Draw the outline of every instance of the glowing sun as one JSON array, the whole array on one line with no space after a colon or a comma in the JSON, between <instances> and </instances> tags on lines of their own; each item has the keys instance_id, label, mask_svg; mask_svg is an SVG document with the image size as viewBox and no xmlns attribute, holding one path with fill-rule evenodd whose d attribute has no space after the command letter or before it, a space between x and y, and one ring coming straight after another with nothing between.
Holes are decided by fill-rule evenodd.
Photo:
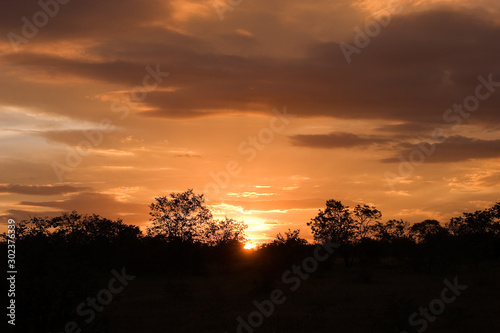
<instances>
[{"instance_id":1,"label":"glowing sun","mask_svg":"<svg viewBox=\"0 0 500 333\"><path fill-rule=\"evenodd\" d=\"M257 246L254 244L249 243L244 245L244 249L248 250L253 249Z\"/></svg>"}]
</instances>

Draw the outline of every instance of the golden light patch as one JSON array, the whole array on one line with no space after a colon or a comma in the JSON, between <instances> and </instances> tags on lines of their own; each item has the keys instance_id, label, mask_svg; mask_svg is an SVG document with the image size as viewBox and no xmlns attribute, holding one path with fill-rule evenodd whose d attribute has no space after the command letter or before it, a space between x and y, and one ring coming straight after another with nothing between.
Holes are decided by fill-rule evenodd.
<instances>
[{"instance_id":1,"label":"golden light patch","mask_svg":"<svg viewBox=\"0 0 500 333\"><path fill-rule=\"evenodd\" d=\"M257 198L261 197L274 196L279 194L273 193L267 193L247 192L239 192L241 193L229 192L231 193L227 193L227 196L233 197L244 198Z\"/></svg>"},{"instance_id":2,"label":"golden light patch","mask_svg":"<svg viewBox=\"0 0 500 333\"><path fill-rule=\"evenodd\" d=\"M140 190L140 187L130 187L122 186L122 187L110 189L106 191L102 191L101 193L103 194L107 194L112 195L115 199L116 200L122 202L127 202L132 198L132 194Z\"/></svg>"},{"instance_id":3,"label":"golden light patch","mask_svg":"<svg viewBox=\"0 0 500 333\"><path fill-rule=\"evenodd\" d=\"M200 3L196 1L190 1L181 0L173 2L172 6L174 10L173 19L179 22L186 22L194 18L201 17L213 16L214 10L212 6L209 2L205 3Z\"/></svg>"},{"instance_id":4,"label":"golden light patch","mask_svg":"<svg viewBox=\"0 0 500 333\"><path fill-rule=\"evenodd\" d=\"M249 250L256 248L256 245L254 244L249 243L244 245L244 249Z\"/></svg>"}]
</instances>

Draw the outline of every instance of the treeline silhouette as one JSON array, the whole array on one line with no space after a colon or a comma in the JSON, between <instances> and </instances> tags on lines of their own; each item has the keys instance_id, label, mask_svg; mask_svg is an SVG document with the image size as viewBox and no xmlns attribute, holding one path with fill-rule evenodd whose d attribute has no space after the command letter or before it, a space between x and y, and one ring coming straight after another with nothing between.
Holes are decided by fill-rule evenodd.
<instances>
[{"instance_id":1,"label":"treeline silhouette","mask_svg":"<svg viewBox=\"0 0 500 333\"><path fill-rule=\"evenodd\" d=\"M16 283L17 315L16 329L25 332L62 332L67 322L77 319L76 306L107 284L112 269L119 270L123 267L136 276L157 276L175 281L183 277L223 276L234 278L234 282L250 274L253 282L252 294L263 295L276 287L283 272L312 254L316 245L300 237L300 229L278 234L274 240L251 251L244 250L246 223L232 219L216 220L206 206L203 195L197 195L190 189L184 192L157 197L150 207L150 223L144 234L137 226L95 215L82 215L75 211L51 218L32 217L16 224L16 243L18 275ZM325 208L307 223L317 243L332 242L340 244L334 255L320 264L316 276L327 274L336 267L357 268L359 273L355 278L362 283L369 283L372 278L371 270L375 267L386 267L410 274L450 274L464 269L474 271L481 270L481 265L500 260L500 203L486 209L451 218L444 226L435 220L426 220L412 225L402 220L381 221L382 215L374 206L358 205L352 209L335 200L328 200ZM109 328L108 318L105 311L92 322L79 327L85 332L107 332ZM171 283L167 287L172 295L184 296L182 283ZM6 234L1 245L6 254Z\"/></svg>"}]
</instances>

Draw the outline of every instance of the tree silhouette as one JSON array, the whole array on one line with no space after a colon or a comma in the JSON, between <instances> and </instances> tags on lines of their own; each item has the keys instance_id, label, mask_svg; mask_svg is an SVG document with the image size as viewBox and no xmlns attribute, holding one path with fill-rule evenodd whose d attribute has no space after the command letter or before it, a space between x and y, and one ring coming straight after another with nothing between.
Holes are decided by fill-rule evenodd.
<instances>
[{"instance_id":1,"label":"tree silhouette","mask_svg":"<svg viewBox=\"0 0 500 333\"><path fill-rule=\"evenodd\" d=\"M341 287L372 281L372 276L383 278L388 274L415 272L449 273L475 267L481 274L480 283L494 283L484 278L500 257L500 202L487 209L452 218L445 229L435 220L426 220L411 226L404 220L390 220L384 224L379 221L382 214L373 206L359 205L351 210L339 201L329 200L326 205L309 223L316 241L342 243L333 255L318 264L318 271L313 274L304 269L313 269L306 260L319 247L308 245L298 229L278 233L275 239L251 252L241 250L246 224L227 217L216 221L205 206L203 196L188 191L157 198L151 206L152 224L149 228L150 237L142 237L139 227L125 224L120 220L112 220L96 215L82 215L75 211L50 218L35 217L16 223L17 258L24 268L16 281L16 298L26 311L19 312L18 326L22 332L60 331L66 323L75 319L75 308L84 300L101 288L112 267L126 267L132 274L153 276L168 296L165 308L171 311L178 307L176 301L186 298L185 308L171 317L186 317L200 296L220 299L220 305L226 302L237 291L242 295L251 292L262 299L284 284L283 274L290 271L286 281L298 281L299 272L308 272L308 278L320 286L310 297L319 297L320 303L330 300L325 292L334 293L340 289L328 289L320 283L331 284L330 269L337 267L336 255L343 257L345 266L352 266L354 257L360 269L346 270ZM85 330L96 332L107 331L107 320L114 309L110 308L95 319ZM221 282L232 287L229 293L221 296L216 284ZM143 281L145 294L151 289L156 296L159 292L157 288L150 289L148 279ZM8 246L5 233L0 244L6 252ZM367 289L363 287L359 292L360 300ZM185 329L182 322L177 331ZM323 256L326 252L322 249L319 253ZM403 290L401 285L394 290Z\"/></svg>"},{"instance_id":2,"label":"tree silhouette","mask_svg":"<svg viewBox=\"0 0 500 333\"><path fill-rule=\"evenodd\" d=\"M428 219L421 222L413 224L410 228L410 232L413 239L418 243L425 242L436 238L437 237L441 237L447 235L448 233L447 229L442 226L437 220Z\"/></svg>"},{"instance_id":3,"label":"tree silhouette","mask_svg":"<svg viewBox=\"0 0 500 333\"><path fill-rule=\"evenodd\" d=\"M321 242L333 242L341 244L340 253L343 257L346 266L352 265L355 251L355 245L365 238L370 230L370 223L381 218L381 213L375 207L366 205L357 205L351 213L348 206L344 206L340 201L332 200L327 200L325 210L319 210L319 214L306 224L310 226L315 240Z\"/></svg>"},{"instance_id":4,"label":"tree silhouette","mask_svg":"<svg viewBox=\"0 0 500 333\"><path fill-rule=\"evenodd\" d=\"M327 242L332 241L338 243L344 244L344 245L352 242L356 233L356 227L348 207L343 205L340 201L328 200L326 203L326 207L324 210L320 210L317 216L312 219L306 224L311 227L312 233L315 240L321 242Z\"/></svg>"},{"instance_id":5,"label":"tree silhouette","mask_svg":"<svg viewBox=\"0 0 500 333\"><path fill-rule=\"evenodd\" d=\"M23 273L16 278L16 302L22 305L24 311L19 312L16 326L20 332L59 331L69 321L75 318L75 306L97 288L99 279L103 278L102 271L112 266L126 263L129 268L138 250L141 233L139 227L125 224L119 219L115 221L96 215L83 215L74 211L55 217L34 217L16 223L16 243L18 247L16 252L18 261L23 266ZM100 319L96 319L94 323L98 325ZM34 317L28 314L37 313Z\"/></svg>"},{"instance_id":6,"label":"tree silhouette","mask_svg":"<svg viewBox=\"0 0 500 333\"><path fill-rule=\"evenodd\" d=\"M500 203L497 203L496 205L489 209L473 212L475 213L463 213L463 216L452 218L447 226L449 230L453 235L460 236L483 235L500 235Z\"/></svg>"},{"instance_id":7,"label":"tree silhouette","mask_svg":"<svg viewBox=\"0 0 500 333\"><path fill-rule=\"evenodd\" d=\"M500 202L498 202L491 208L489 210L492 215L493 218L497 220L494 222L498 223L500 219Z\"/></svg>"},{"instance_id":8,"label":"tree silhouette","mask_svg":"<svg viewBox=\"0 0 500 333\"><path fill-rule=\"evenodd\" d=\"M372 226L373 236L375 240L380 241L386 243L393 243L398 240L405 239L409 238L409 223L405 221L401 220L393 220L395 219L387 221L386 223L377 222Z\"/></svg>"},{"instance_id":9,"label":"tree silhouette","mask_svg":"<svg viewBox=\"0 0 500 333\"><path fill-rule=\"evenodd\" d=\"M24 220L18 223L17 230L17 238L21 240L36 239L47 239L69 243L73 245L94 243L109 244L119 241L125 241L136 240L141 234L139 227L125 224L121 219L114 221L95 214L91 215L82 215L75 211L70 213L66 212L59 216L51 218L44 218L34 217L28 220Z\"/></svg>"},{"instance_id":10,"label":"tree silhouette","mask_svg":"<svg viewBox=\"0 0 500 333\"><path fill-rule=\"evenodd\" d=\"M199 195L194 194L192 189L188 189L187 191L179 193L172 193L168 196L164 196L156 197L154 202L150 205L151 224L147 229L148 236L163 238L169 242L192 243L199 241L204 237L205 231L209 225L212 215L209 209L205 207L203 194Z\"/></svg>"},{"instance_id":11,"label":"tree silhouette","mask_svg":"<svg viewBox=\"0 0 500 333\"><path fill-rule=\"evenodd\" d=\"M348 206L344 206L340 201L332 200L327 200L325 210L320 210L317 216L312 219L306 224L311 227L314 238L317 241L323 242L332 241L343 244L349 244L356 243L368 235L370 229L370 223L378 220L382 216L381 212L372 206L364 205L357 205L351 213Z\"/></svg>"},{"instance_id":12,"label":"tree silhouette","mask_svg":"<svg viewBox=\"0 0 500 333\"><path fill-rule=\"evenodd\" d=\"M282 236L281 232L276 235L276 239L271 243L278 246L288 246L292 247L305 245L307 244L307 240L302 238L301 239L299 235L300 233L300 229L293 230L289 229Z\"/></svg>"},{"instance_id":13,"label":"tree silhouette","mask_svg":"<svg viewBox=\"0 0 500 333\"><path fill-rule=\"evenodd\" d=\"M38 238L38 239L43 238L47 238L52 234L50 229L51 225L51 218L47 218L33 217L29 219L20 221L21 222L17 224L16 237L21 240L22 239L24 240Z\"/></svg>"},{"instance_id":14,"label":"tree silhouette","mask_svg":"<svg viewBox=\"0 0 500 333\"><path fill-rule=\"evenodd\" d=\"M215 246L228 245L233 244L238 245L244 242L246 238L244 231L249 226L243 222L228 218L226 216L224 220L216 220L212 219L207 222L207 226L205 230L204 238L203 242L209 245Z\"/></svg>"},{"instance_id":15,"label":"tree silhouette","mask_svg":"<svg viewBox=\"0 0 500 333\"><path fill-rule=\"evenodd\" d=\"M358 204L354 209L353 214L356 220L356 234L358 239L361 240L367 236L371 229L370 223L376 221L381 218L382 215L380 211L375 208L376 207L366 205L366 204L362 206Z\"/></svg>"},{"instance_id":16,"label":"tree silhouette","mask_svg":"<svg viewBox=\"0 0 500 333\"><path fill-rule=\"evenodd\" d=\"M483 259L497 256L500 252L500 203L498 203L488 209L477 211L473 213L464 213L459 217L453 217L447 225L449 231L458 241L457 249L461 251L466 250L463 255L469 258L473 263L475 268L478 269L480 263Z\"/></svg>"}]
</instances>

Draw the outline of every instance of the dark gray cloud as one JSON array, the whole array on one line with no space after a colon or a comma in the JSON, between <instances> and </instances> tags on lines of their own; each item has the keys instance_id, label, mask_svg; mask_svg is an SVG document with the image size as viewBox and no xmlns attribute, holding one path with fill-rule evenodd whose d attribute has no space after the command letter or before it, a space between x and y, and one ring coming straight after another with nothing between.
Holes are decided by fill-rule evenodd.
<instances>
[{"instance_id":1,"label":"dark gray cloud","mask_svg":"<svg viewBox=\"0 0 500 333\"><path fill-rule=\"evenodd\" d=\"M376 145L387 144L394 140L393 138L369 135L357 135L352 133L340 132L335 132L327 134L293 135L289 138L294 146L300 146L312 148L328 148L326 149L339 148L366 147Z\"/></svg>"},{"instance_id":2,"label":"dark gray cloud","mask_svg":"<svg viewBox=\"0 0 500 333\"><path fill-rule=\"evenodd\" d=\"M311 148L336 149L337 148L361 148L378 147L387 150L400 150L393 157L382 159L382 163L397 163L401 162L400 156L406 159L416 151L427 151L432 150L429 143L425 141L415 144L411 143L408 136L400 136L396 137L369 135L357 135L352 133L338 132L319 135L294 135L289 138L293 145ZM485 140L457 135L448 137L443 143L434 143L434 148L432 153L425 153L425 161L432 163L448 163L466 161L474 159L500 158L500 140ZM425 149L418 148L423 146Z\"/></svg>"},{"instance_id":3,"label":"dark gray cloud","mask_svg":"<svg viewBox=\"0 0 500 333\"><path fill-rule=\"evenodd\" d=\"M500 158L500 140L483 140L475 138L466 137L457 135L457 136L448 137L445 142L435 144L435 152L425 157L425 162L434 163L446 163L461 162L476 159ZM402 161L397 156L401 156L407 160L410 155L415 151L419 151L418 145L413 145L408 143L402 144L405 148L399 152L396 156L381 160L385 163L398 163ZM424 142L425 147L429 147L428 143Z\"/></svg>"},{"instance_id":4,"label":"dark gray cloud","mask_svg":"<svg viewBox=\"0 0 500 333\"><path fill-rule=\"evenodd\" d=\"M41 28L34 42L54 41L68 39L90 38L97 39L106 39L112 36L117 36L131 34L136 35L138 27L143 26L148 22L153 22L160 17L168 19L170 11L167 5L169 2L153 1L146 3L134 0L115 1L83 0L71 0L65 5L61 5L57 14L49 20L48 24ZM21 34L22 17L26 17L33 22L33 15L42 10L37 1L29 1L23 0L19 1L1 0L2 13L0 14L2 30Z\"/></svg>"}]
</instances>

